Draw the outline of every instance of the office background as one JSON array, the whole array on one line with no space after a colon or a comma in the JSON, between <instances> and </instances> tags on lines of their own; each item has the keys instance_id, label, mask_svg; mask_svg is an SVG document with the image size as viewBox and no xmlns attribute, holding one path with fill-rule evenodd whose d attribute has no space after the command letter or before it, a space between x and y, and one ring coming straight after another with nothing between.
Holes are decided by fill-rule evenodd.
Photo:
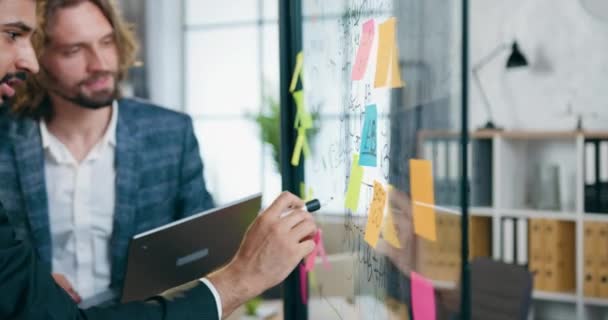
<instances>
[{"instance_id":1,"label":"office background","mask_svg":"<svg viewBox=\"0 0 608 320\"><path fill-rule=\"evenodd\" d=\"M469 127L472 131L484 125L489 117L481 95L481 89L486 94L494 123L510 132L525 133L525 138L519 140L497 134L489 138L494 142L500 140L502 144L493 144L495 158L498 148L512 155L501 163L493 163L495 183L501 185L493 194L502 190L504 197L477 211L489 210L494 230L503 230L502 219L506 217L548 218L571 222L570 226L582 233L584 221L606 221L602 215L586 215L582 196L577 194L585 168L583 145L590 137L550 135L556 132L573 132L579 123L587 130L604 131L608 123L606 79L608 75L608 9L603 1L581 0L486 0L470 1L469 58L472 67L502 44L517 43L528 64L524 68L510 69L504 65L512 52L504 49L478 71L483 88L470 84ZM269 105L269 100L279 100L278 1L260 0L243 0L226 3L203 0L177 1L155 0L120 1L129 19L136 22L142 41L144 67L134 71L132 92L160 104L189 113L194 119L206 167L205 172L209 187L220 204L262 189L269 196L281 190L281 179L272 157L272 150L261 141L257 126L250 117ZM582 245L577 247L575 287L553 294L535 294L536 318L543 319L601 318L606 316L606 301L585 298L583 283ZM535 188L527 181L520 184L504 178L513 172L524 181L538 163L556 164L559 168L560 205L551 212L570 215L565 217L542 211L527 202L517 189ZM453 43L452 52L440 44L426 48L428 54L447 51L450 64L459 64L459 43ZM425 27L446 22L446 16L459 16L459 3L450 11L425 16ZM455 85L445 104L455 115L460 107L459 85ZM493 232L492 257L503 260L502 232ZM523 160L530 162L530 168L522 171L505 163ZM444 127L459 129L459 117L454 115ZM423 92L412 100L419 102L432 97L433 93ZM530 131L550 133L539 141ZM336 8L348 8L348 1L336 1ZM572 240L581 243L585 240L573 235ZM536 148L544 151L536 153L529 151ZM442 55L438 60L447 61Z\"/></svg>"}]
</instances>

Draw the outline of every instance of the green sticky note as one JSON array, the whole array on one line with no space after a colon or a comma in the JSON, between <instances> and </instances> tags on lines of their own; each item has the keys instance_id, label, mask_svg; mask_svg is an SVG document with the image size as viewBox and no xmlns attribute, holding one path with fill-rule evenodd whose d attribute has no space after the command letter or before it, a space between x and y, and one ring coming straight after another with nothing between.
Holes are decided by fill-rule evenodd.
<instances>
[{"instance_id":1,"label":"green sticky note","mask_svg":"<svg viewBox=\"0 0 608 320\"><path fill-rule=\"evenodd\" d=\"M359 164L359 155L354 153L353 157L348 187L346 195L345 203L345 207L353 211L357 211L359 200L360 191L363 177L363 168Z\"/></svg>"}]
</instances>

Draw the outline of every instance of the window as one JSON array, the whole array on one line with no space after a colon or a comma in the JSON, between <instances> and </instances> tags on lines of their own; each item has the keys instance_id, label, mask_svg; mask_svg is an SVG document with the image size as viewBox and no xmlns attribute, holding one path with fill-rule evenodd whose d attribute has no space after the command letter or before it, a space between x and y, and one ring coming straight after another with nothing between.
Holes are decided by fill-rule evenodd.
<instances>
[{"instance_id":1,"label":"window","mask_svg":"<svg viewBox=\"0 0 608 320\"><path fill-rule=\"evenodd\" d=\"M184 75L185 111L193 117L204 163L206 181L218 204L226 203L262 190L266 196L265 201L272 200L281 189L281 178L272 156L272 150L262 142L260 130L252 117L263 109L268 98L279 101L279 73L278 2L269 0L237 0L226 2L206 0L183 0L184 14Z\"/></svg>"}]
</instances>

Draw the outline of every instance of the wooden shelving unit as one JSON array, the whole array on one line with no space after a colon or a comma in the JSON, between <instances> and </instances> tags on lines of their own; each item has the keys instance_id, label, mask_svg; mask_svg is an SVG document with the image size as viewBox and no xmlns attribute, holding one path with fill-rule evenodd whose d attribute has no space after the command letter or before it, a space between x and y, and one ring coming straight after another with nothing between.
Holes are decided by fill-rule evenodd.
<instances>
[{"instance_id":1,"label":"wooden shelving unit","mask_svg":"<svg viewBox=\"0 0 608 320\"><path fill-rule=\"evenodd\" d=\"M531 219L538 218L572 222L575 226L575 273L576 287L573 292L549 292L534 290L534 295L533 317L548 318L558 314L563 318L580 319L600 319L608 318L608 298L595 298L585 297L583 292L584 274L584 249L583 226L586 221L608 222L608 214L594 213L585 213L584 208L584 148L585 138L608 138L608 132L568 131L503 131L485 130L471 133L470 140L491 140L492 150L492 205L484 207L473 207L469 210L472 216L484 216L492 218L492 254L494 259L502 260L501 251L503 247L501 229L502 218L516 218ZM560 168L559 180L560 200L559 209L553 210L538 209L529 205L528 200L530 189L529 183L536 173L535 164L547 164L553 163ZM419 155L424 156L423 144L429 140L446 138L455 140L461 135L457 132L439 131L422 131L418 137Z\"/></svg>"}]
</instances>

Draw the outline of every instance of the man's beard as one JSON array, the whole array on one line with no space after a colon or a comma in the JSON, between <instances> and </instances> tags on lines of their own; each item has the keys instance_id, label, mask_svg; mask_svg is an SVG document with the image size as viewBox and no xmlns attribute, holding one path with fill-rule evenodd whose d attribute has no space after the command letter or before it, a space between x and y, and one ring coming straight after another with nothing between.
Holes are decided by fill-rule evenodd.
<instances>
[{"instance_id":1,"label":"man's beard","mask_svg":"<svg viewBox=\"0 0 608 320\"><path fill-rule=\"evenodd\" d=\"M72 103L84 108L89 109L95 110L110 106L113 102L118 96L118 90L116 87L111 90L112 91L97 97L93 96L87 96L79 92L75 97L62 97Z\"/></svg>"},{"instance_id":2,"label":"man's beard","mask_svg":"<svg viewBox=\"0 0 608 320\"><path fill-rule=\"evenodd\" d=\"M103 76L111 76L114 80L114 87L110 89L100 91L91 95L85 95L81 90L74 96L70 96L55 88L50 90L64 99L80 107L93 110L97 110L102 108L111 106L114 100L119 97L118 85L115 74L111 72L105 72L94 75L85 80L81 81L78 85L79 88L87 82L94 80Z\"/></svg>"},{"instance_id":3,"label":"man's beard","mask_svg":"<svg viewBox=\"0 0 608 320\"><path fill-rule=\"evenodd\" d=\"M0 85L4 83L8 83L10 81L14 79L18 79L24 82L26 81L27 77L27 73L23 72L19 72L15 73L11 73L6 75L1 79L0 80ZM11 103L14 98L14 97L13 97L4 96L0 97L2 101L0 104L0 108L9 107L10 107Z\"/></svg>"}]
</instances>

